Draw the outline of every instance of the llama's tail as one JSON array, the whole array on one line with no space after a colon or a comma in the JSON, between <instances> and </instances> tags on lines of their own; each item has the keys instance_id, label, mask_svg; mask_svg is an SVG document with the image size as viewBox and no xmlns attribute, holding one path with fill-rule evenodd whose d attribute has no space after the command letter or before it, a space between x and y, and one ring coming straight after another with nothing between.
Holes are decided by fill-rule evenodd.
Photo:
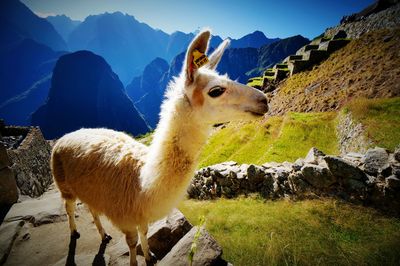
<instances>
[{"instance_id":1,"label":"llama's tail","mask_svg":"<svg viewBox=\"0 0 400 266\"><path fill-rule=\"evenodd\" d=\"M67 182L64 169L63 167L62 160L60 155L54 147L52 151L50 163L50 165L53 177L54 180L61 193L61 196L65 199L72 199L76 198L72 192Z\"/></svg>"}]
</instances>

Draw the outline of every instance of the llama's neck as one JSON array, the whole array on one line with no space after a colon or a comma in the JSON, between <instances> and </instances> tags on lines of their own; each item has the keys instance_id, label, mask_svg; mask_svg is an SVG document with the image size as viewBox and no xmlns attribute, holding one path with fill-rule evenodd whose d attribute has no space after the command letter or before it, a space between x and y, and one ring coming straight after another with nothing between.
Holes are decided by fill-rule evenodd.
<instances>
[{"instance_id":1,"label":"llama's neck","mask_svg":"<svg viewBox=\"0 0 400 266\"><path fill-rule=\"evenodd\" d=\"M150 215L150 219L158 219L168 214L171 210L177 204L184 194L197 166L198 158L202 148L206 141L210 127L205 128L200 123L196 123L196 118L191 116L190 108L188 108L189 102L185 99L178 99L170 109L165 111L169 113L163 115L155 133L153 141L145 164L142 169L142 186L147 205L146 208Z\"/></svg>"}]
</instances>

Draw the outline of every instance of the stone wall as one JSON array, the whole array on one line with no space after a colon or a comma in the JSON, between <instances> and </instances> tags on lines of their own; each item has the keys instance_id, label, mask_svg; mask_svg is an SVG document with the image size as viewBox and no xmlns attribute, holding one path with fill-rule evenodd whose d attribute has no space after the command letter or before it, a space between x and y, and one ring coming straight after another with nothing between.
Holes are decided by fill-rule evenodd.
<instances>
[{"instance_id":1,"label":"stone wall","mask_svg":"<svg viewBox=\"0 0 400 266\"><path fill-rule=\"evenodd\" d=\"M10 166L11 166L11 162L8 156L6 147L0 143L0 209L6 208L18 200L18 192L15 179L15 174L12 170Z\"/></svg>"},{"instance_id":2,"label":"stone wall","mask_svg":"<svg viewBox=\"0 0 400 266\"><path fill-rule=\"evenodd\" d=\"M39 128L33 127L19 127L5 126L1 133L1 142L7 149L7 155L4 160L10 161L11 163L9 168L13 171L17 185L21 194L33 197L37 197L43 194L48 187L52 182L52 178L49 164L51 148L47 141L44 138Z\"/></svg>"},{"instance_id":3,"label":"stone wall","mask_svg":"<svg viewBox=\"0 0 400 266\"><path fill-rule=\"evenodd\" d=\"M317 196L332 196L353 202L373 206L390 214L400 216L400 148L390 155L385 149L379 148L369 149L365 154L349 153L342 157L332 156L327 156L315 148L311 148L305 159L299 159L292 163L287 162L281 163L266 163L262 165L250 165L244 164L240 165L234 162L227 162L203 168L197 171L188 191L189 197L199 199L211 199L219 197L225 197L229 198L256 193L267 199L275 199L284 197L293 199L310 198Z\"/></svg>"},{"instance_id":4,"label":"stone wall","mask_svg":"<svg viewBox=\"0 0 400 266\"><path fill-rule=\"evenodd\" d=\"M334 36L339 30L343 30L347 33L347 37L352 39L358 38L363 34L371 31L399 27L400 25L400 3L393 6L382 11L368 16L358 21L340 24L337 26L329 28L325 31L325 36Z\"/></svg>"},{"instance_id":5,"label":"stone wall","mask_svg":"<svg viewBox=\"0 0 400 266\"><path fill-rule=\"evenodd\" d=\"M355 152L364 153L366 152L368 148L372 146L372 141L366 137L364 130L363 125L354 121L350 112L345 114L341 113L339 116L339 122L337 126L337 132L341 154L345 154L351 151Z\"/></svg>"}]
</instances>

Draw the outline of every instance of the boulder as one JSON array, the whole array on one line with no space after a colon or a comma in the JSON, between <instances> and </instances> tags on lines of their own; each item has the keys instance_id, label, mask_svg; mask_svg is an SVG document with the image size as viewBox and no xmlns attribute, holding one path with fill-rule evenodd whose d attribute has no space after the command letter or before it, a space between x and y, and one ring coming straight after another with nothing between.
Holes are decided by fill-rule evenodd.
<instances>
[{"instance_id":1,"label":"boulder","mask_svg":"<svg viewBox=\"0 0 400 266\"><path fill-rule=\"evenodd\" d=\"M342 158L348 161L350 161L356 165L359 166L362 164L362 160L364 156L364 155L360 153L350 152L349 152Z\"/></svg>"},{"instance_id":2,"label":"boulder","mask_svg":"<svg viewBox=\"0 0 400 266\"><path fill-rule=\"evenodd\" d=\"M155 254L157 258L163 258L180 239L188 232L189 232L192 226L182 213L179 210L175 209L168 216L150 225L148 235L147 233L149 246L151 251Z\"/></svg>"},{"instance_id":3,"label":"boulder","mask_svg":"<svg viewBox=\"0 0 400 266\"><path fill-rule=\"evenodd\" d=\"M328 166L330 171L335 177L339 179L344 186L351 189L358 189L359 185L367 181L368 179L367 175L358 167L350 162L349 162L338 157L332 156L325 156L324 159ZM357 180L359 182L353 182Z\"/></svg>"},{"instance_id":4,"label":"boulder","mask_svg":"<svg viewBox=\"0 0 400 266\"><path fill-rule=\"evenodd\" d=\"M298 158L294 163L292 167L294 169L292 170L299 171L300 171L302 167L303 167L305 163L304 159L300 158Z\"/></svg>"},{"instance_id":5,"label":"boulder","mask_svg":"<svg viewBox=\"0 0 400 266\"><path fill-rule=\"evenodd\" d=\"M150 250L154 253L158 260L163 258L172 248L185 234L189 232L192 226L178 209L174 209L168 216L154 223L149 226L149 230L147 236ZM116 244L110 247L110 253L116 257L129 255L129 249L123 236ZM141 246L139 241L137 246L138 250L138 254L142 254Z\"/></svg>"},{"instance_id":6,"label":"boulder","mask_svg":"<svg viewBox=\"0 0 400 266\"><path fill-rule=\"evenodd\" d=\"M367 173L375 176L385 168L386 168L388 164L389 156L386 150L382 148L376 147L373 149L369 149L366 153L364 157L364 169Z\"/></svg>"},{"instance_id":7,"label":"boulder","mask_svg":"<svg viewBox=\"0 0 400 266\"><path fill-rule=\"evenodd\" d=\"M318 164L322 157L326 155L321 151L314 147L312 147L309 151L304 160L305 163L314 164Z\"/></svg>"},{"instance_id":8,"label":"boulder","mask_svg":"<svg viewBox=\"0 0 400 266\"><path fill-rule=\"evenodd\" d=\"M321 166L308 163L301 168L301 172L305 180L309 183L316 188L320 189L327 188L331 185L336 182L336 180L334 176L330 173L329 169Z\"/></svg>"},{"instance_id":9,"label":"boulder","mask_svg":"<svg viewBox=\"0 0 400 266\"><path fill-rule=\"evenodd\" d=\"M165 265L184 266L191 265L195 266L218 265L226 265L226 262L223 261L221 257L222 253L222 248L218 244L212 237L204 228L200 228L196 226L191 229L172 249L158 264L159 266ZM190 265L189 256L193 242L196 246L195 252L193 258L192 264ZM197 238L198 229L200 232L200 236Z\"/></svg>"}]
</instances>

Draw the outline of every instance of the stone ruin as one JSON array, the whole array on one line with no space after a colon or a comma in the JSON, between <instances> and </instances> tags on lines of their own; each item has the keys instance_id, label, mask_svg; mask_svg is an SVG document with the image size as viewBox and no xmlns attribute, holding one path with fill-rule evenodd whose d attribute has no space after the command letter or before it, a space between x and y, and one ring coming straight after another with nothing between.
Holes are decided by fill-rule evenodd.
<instances>
[{"instance_id":1,"label":"stone ruin","mask_svg":"<svg viewBox=\"0 0 400 266\"><path fill-rule=\"evenodd\" d=\"M323 196L333 196L344 200L377 208L390 215L400 216L400 146L393 154L384 149L376 147L368 150L365 154L349 153L341 157L327 155L313 147L304 159L299 159L292 163L287 162L279 163L267 163L260 165L237 164L236 162L226 162L206 167L197 171L188 191L189 197L197 199L211 199L221 197L231 198L241 195L256 193L267 199L289 198L294 199L311 198Z\"/></svg>"},{"instance_id":2,"label":"stone ruin","mask_svg":"<svg viewBox=\"0 0 400 266\"><path fill-rule=\"evenodd\" d=\"M6 126L3 121L0 121L0 206L8 206L17 202L19 195L25 195L31 197L37 197L43 194L52 182L52 178L49 164L51 149L50 145L44 138L39 128L35 127Z\"/></svg>"}]
</instances>

